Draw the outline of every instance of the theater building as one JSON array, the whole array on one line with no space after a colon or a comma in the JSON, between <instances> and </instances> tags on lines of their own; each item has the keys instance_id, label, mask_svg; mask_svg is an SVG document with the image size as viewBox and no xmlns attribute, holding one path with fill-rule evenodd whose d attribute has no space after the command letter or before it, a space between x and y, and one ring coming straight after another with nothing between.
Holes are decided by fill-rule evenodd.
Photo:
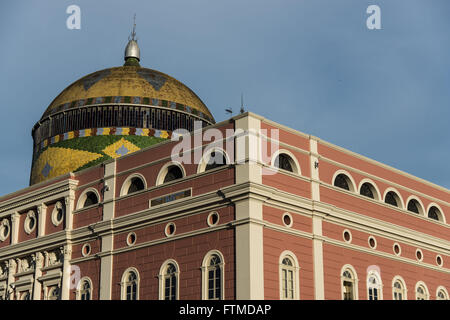
<instances>
[{"instance_id":1,"label":"theater building","mask_svg":"<svg viewBox=\"0 0 450 320\"><path fill-rule=\"evenodd\" d=\"M84 300L111 299L335 299L360 300L449 299L450 281L450 191L444 188L322 140L249 112L243 113L218 123L198 96L182 83L166 74L140 66L139 48L133 36L125 49L125 65L95 72L73 83L53 101L33 128L33 156L29 187L0 198L0 298L5 300L74 299ZM185 135L177 135L175 129L185 129ZM188 147L180 149L181 141Z\"/></svg>"}]
</instances>

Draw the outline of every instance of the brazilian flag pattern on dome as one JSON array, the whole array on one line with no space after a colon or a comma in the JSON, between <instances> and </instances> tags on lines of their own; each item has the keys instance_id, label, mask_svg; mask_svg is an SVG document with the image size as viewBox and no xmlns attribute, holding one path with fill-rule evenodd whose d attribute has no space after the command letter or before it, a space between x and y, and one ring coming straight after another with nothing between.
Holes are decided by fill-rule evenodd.
<instances>
[{"instance_id":1,"label":"brazilian flag pattern on dome","mask_svg":"<svg viewBox=\"0 0 450 320\"><path fill-rule=\"evenodd\" d=\"M38 183L67 173L81 170L99 164L104 161L121 157L166 140L171 138L171 132L163 130L142 129L130 128L101 128L97 129L92 129L80 130L77 132L71 132L60 138L54 139L52 144L44 146L35 156L33 160L33 166L31 172L30 184Z\"/></svg>"}]
</instances>

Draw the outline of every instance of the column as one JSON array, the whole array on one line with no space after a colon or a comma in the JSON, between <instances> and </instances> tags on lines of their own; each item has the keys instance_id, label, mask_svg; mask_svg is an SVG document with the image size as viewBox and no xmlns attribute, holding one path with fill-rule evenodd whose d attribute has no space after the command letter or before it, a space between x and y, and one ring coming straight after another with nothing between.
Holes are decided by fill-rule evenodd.
<instances>
[{"instance_id":1,"label":"column","mask_svg":"<svg viewBox=\"0 0 450 320\"><path fill-rule=\"evenodd\" d=\"M42 204L37 207L38 221L38 237L41 237L45 235L46 220L47 210L47 206L44 204Z\"/></svg>"},{"instance_id":2,"label":"column","mask_svg":"<svg viewBox=\"0 0 450 320\"><path fill-rule=\"evenodd\" d=\"M100 287L100 300L110 300L112 297L112 289L113 257L111 253L113 249L113 241L114 239L112 234L106 234L102 236L101 243L101 252L109 254L101 256ZM115 186L116 166L116 161L105 163L104 172L103 202L103 221L107 221L114 218L116 184Z\"/></svg>"},{"instance_id":3,"label":"column","mask_svg":"<svg viewBox=\"0 0 450 320\"><path fill-rule=\"evenodd\" d=\"M314 284L315 300L325 300L324 287L324 279L323 256L323 244L322 240L317 238L322 236L322 216L316 212L314 202L320 202L320 190L319 167L319 157L317 145L317 138L311 136L310 141L310 154L311 176L311 195L313 202L312 218L313 246L313 256L314 278Z\"/></svg>"},{"instance_id":4,"label":"column","mask_svg":"<svg viewBox=\"0 0 450 320\"><path fill-rule=\"evenodd\" d=\"M235 203L235 213L237 221L243 220L245 222L236 226L236 295L237 300L252 299L264 299L264 274L263 241L262 208L262 201L248 197ZM261 121L249 113L242 117L235 120L235 129L245 131L246 135L242 137L236 138L236 184L251 182L261 184L262 180L262 168L258 161L260 154L259 136L261 125Z\"/></svg>"}]
</instances>

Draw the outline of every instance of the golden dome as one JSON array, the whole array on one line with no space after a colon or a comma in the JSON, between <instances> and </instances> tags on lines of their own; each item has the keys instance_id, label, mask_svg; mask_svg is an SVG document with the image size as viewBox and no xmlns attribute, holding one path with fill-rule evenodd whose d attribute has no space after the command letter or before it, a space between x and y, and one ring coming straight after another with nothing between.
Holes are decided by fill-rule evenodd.
<instances>
[{"instance_id":1,"label":"golden dome","mask_svg":"<svg viewBox=\"0 0 450 320\"><path fill-rule=\"evenodd\" d=\"M195 93L182 83L169 75L150 69L144 68L137 66L125 66L110 68L92 73L76 81L59 94L52 102L46 110L41 119L43 119L54 113L69 109L77 106L99 104L113 102L124 103L147 104L171 108L171 105L179 110L196 115L206 120L211 123L215 122L213 116L205 105Z\"/></svg>"}]
</instances>

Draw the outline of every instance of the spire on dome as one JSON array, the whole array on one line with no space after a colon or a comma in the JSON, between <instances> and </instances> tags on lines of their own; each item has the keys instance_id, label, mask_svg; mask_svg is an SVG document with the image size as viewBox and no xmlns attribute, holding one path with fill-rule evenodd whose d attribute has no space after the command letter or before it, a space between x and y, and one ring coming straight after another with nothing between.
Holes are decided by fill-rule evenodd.
<instances>
[{"instance_id":1,"label":"spire on dome","mask_svg":"<svg viewBox=\"0 0 450 320\"><path fill-rule=\"evenodd\" d=\"M134 20L133 29L131 35L129 36L129 40L125 50L124 58L125 62L124 66L141 66L139 65L140 57L140 50L137 41L135 29L136 29L136 22L135 24L136 13L134 16Z\"/></svg>"}]
</instances>

